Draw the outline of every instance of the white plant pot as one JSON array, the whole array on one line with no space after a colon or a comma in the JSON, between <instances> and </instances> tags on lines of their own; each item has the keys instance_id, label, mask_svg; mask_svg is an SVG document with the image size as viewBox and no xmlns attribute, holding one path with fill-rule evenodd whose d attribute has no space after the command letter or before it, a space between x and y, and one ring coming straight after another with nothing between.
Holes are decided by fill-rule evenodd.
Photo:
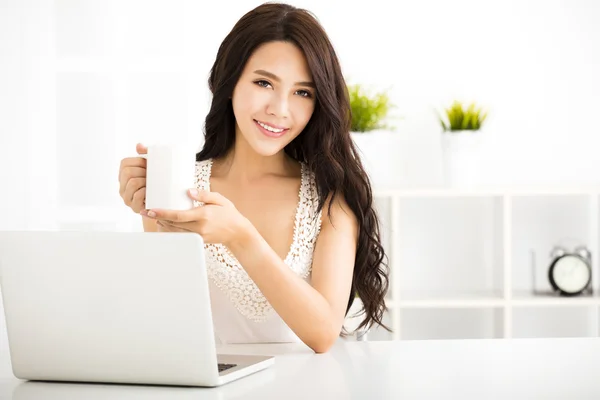
<instances>
[{"instance_id":1,"label":"white plant pot","mask_svg":"<svg viewBox=\"0 0 600 400\"><path fill-rule=\"evenodd\" d=\"M446 185L454 187L474 186L480 183L482 140L482 131L456 131L454 132L442 132L441 136L442 158L442 164L444 181Z\"/></svg>"},{"instance_id":2,"label":"white plant pot","mask_svg":"<svg viewBox=\"0 0 600 400\"><path fill-rule=\"evenodd\" d=\"M396 132L380 130L365 132L351 132L351 136L359 151L360 156L366 171L374 188L396 188L402 185L406 175L405 158L400 156L403 148L402 137Z\"/></svg>"}]
</instances>

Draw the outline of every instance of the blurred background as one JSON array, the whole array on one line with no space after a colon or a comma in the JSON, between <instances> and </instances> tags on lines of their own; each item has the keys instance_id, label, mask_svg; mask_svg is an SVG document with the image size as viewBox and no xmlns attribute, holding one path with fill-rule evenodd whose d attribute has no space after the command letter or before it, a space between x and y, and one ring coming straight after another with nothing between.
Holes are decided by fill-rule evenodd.
<instances>
[{"instance_id":1,"label":"blurred background","mask_svg":"<svg viewBox=\"0 0 600 400\"><path fill-rule=\"evenodd\" d=\"M374 124L354 124L352 134L363 155L374 185L392 270L387 320L394 329L393 334L376 329L369 334L369 340L486 337L599 336L600 305L598 271L600 170L598 112L600 105L600 3L592 0L446 1L372 1L300 0L287 2L314 12L327 31L340 59L346 80L353 87L355 111ZM1 230L75 229L141 231L140 218L124 206L118 194L118 167L121 158L134 155L136 142L149 143L166 137L201 148L204 118L211 102L206 81L219 45L238 19L262 1L238 0L208 3L195 0L144 1L130 0L0 0L0 186ZM549 293L548 272L551 249L557 245L588 247L593 278L583 295L568 299Z\"/></svg>"}]
</instances>

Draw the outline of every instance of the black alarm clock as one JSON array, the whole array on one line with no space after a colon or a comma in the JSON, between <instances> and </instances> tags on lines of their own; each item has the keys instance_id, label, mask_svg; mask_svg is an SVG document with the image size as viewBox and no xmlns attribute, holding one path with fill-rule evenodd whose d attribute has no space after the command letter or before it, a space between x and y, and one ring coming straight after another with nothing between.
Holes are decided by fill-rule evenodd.
<instances>
[{"instance_id":1,"label":"black alarm clock","mask_svg":"<svg viewBox=\"0 0 600 400\"><path fill-rule=\"evenodd\" d=\"M582 294L590 287L592 278L591 255L589 251L584 247L579 247L573 251L567 251L557 246L552 252L552 260L549 266L548 273L549 282L554 291L563 296L576 296Z\"/></svg>"}]
</instances>

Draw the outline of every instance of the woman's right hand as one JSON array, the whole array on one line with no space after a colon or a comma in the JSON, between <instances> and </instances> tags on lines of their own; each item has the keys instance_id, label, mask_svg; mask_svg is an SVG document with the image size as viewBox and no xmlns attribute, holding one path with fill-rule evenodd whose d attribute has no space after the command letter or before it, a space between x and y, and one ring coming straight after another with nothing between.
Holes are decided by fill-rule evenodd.
<instances>
[{"instance_id":1,"label":"woman's right hand","mask_svg":"<svg viewBox=\"0 0 600 400\"><path fill-rule=\"evenodd\" d=\"M146 186L146 159L139 157L129 157L121 160L119 171L119 180L120 186L119 193L125 204L129 207L136 213L138 213L145 208ZM141 144L136 144L136 150L138 154L147 154L147 148Z\"/></svg>"}]
</instances>

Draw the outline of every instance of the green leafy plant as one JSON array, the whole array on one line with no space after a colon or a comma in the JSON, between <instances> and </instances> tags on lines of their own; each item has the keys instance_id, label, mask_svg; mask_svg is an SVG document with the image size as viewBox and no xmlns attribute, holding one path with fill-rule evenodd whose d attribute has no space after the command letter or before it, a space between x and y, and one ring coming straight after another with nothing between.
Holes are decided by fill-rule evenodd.
<instances>
[{"instance_id":1,"label":"green leafy plant","mask_svg":"<svg viewBox=\"0 0 600 400\"><path fill-rule=\"evenodd\" d=\"M475 103L471 103L466 109L460 101L454 101L450 107L445 109L445 119L440 116L439 119L444 131L459 131L468 130L477 131L481 128L487 116L487 112L483 112L481 109L476 107Z\"/></svg>"},{"instance_id":2,"label":"green leafy plant","mask_svg":"<svg viewBox=\"0 0 600 400\"><path fill-rule=\"evenodd\" d=\"M365 90L360 84L348 85L352 121L351 126L351 131L356 132L365 132L380 129L391 128L383 122L387 118L389 113L393 106L387 93L386 92L376 93L372 95Z\"/></svg>"}]
</instances>

